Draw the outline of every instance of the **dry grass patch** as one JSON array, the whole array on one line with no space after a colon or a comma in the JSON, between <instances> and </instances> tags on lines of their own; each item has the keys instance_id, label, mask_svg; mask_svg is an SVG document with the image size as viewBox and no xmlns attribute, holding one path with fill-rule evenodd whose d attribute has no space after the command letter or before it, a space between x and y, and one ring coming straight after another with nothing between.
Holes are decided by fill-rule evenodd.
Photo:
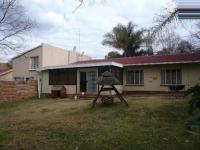
<instances>
[{"instance_id":1,"label":"dry grass patch","mask_svg":"<svg viewBox=\"0 0 200 150\"><path fill-rule=\"evenodd\" d=\"M38 100L32 100L23 102L19 102L11 104L0 104L0 149L83 149L120 149L118 150L138 149L199 149L200 137L198 136L191 135L185 131L184 124L188 118L187 109L187 100L176 100L158 96L156 97L126 97L130 106L126 107L122 103L116 102L110 107L105 107L100 104L99 103L95 109L91 109L90 101L75 101L66 99L62 100L54 100L50 99Z\"/></svg>"}]
</instances>

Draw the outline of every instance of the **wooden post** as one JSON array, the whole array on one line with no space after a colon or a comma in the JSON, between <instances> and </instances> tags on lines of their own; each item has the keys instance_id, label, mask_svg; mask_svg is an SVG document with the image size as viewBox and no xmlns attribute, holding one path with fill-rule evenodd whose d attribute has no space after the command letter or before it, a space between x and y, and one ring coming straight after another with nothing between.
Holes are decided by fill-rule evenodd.
<instances>
[{"instance_id":1,"label":"wooden post","mask_svg":"<svg viewBox=\"0 0 200 150\"><path fill-rule=\"evenodd\" d=\"M97 99L99 98L101 92L102 92L104 86L103 84L100 90L95 98L92 103L92 108L94 108L96 104Z\"/></svg>"},{"instance_id":2,"label":"wooden post","mask_svg":"<svg viewBox=\"0 0 200 150\"><path fill-rule=\"evenodd\" d=\"M121 102L125 104L127 107L128 105L128 103L126 101L121 95L115 87L116 86L112 85L113 90L115 91Z\"/></svg>"}]
</instances>

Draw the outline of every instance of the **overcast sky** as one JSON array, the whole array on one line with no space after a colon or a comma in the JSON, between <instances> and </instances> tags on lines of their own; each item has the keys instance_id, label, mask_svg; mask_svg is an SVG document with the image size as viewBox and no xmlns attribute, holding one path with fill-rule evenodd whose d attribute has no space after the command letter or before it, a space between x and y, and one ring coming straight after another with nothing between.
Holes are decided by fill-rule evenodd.
<instances>
[{"instance_id":1,"label":"overcast sky","mask_svg":"<svg viewBox=\"0 0 200 150\"><path fill-rule=\"evenodd\" d=\"M26 42L27 49L38 45L41 43L47 43L61 47L71 51L75 45L79 51L78 39L80 30L80 51L85 53L95 58L103 58L112 48L106 46L102 46L101 43L104 34L112 30L113 27L119 23L126 24L131 21L138 25L139 28L146 28L152 25L153 18L155 14L161 12L159 11L165 7L171 7L172 1L170 0L85 0L84 4L73 14L73 11L79 4L78 0L22 0L21 2L26 9L29 16L37 21L39 27L37 28L27 35Z\"/></svg>"}]
</instances>

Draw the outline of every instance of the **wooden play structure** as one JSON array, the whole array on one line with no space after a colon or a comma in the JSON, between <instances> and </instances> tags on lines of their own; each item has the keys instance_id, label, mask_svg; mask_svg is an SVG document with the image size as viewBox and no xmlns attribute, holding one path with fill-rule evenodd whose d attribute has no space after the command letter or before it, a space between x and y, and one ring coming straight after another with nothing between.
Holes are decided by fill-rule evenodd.
<instances>
[{"instance_id":1,"label":"wooden play structure","mask_svg":"<svg viewBox=\"0 0 200 150\"><path fill-rule=\"evenodd\" d=\"M119 80L115 77L114 78L113 74L110 72L107 71L103 73L102 76L97 79L97 84L101 85L101 86L100 90L99 90L97 95L93 101L92 103L92 107L95 107L97 101L102 91L115 91L116 94L122 103L124 103L127 107L128 105L128 103L126 101L119 92L116 88L115 85L119 85L120 84ZM111 104L113 103L113 96L111 95L107 96L103 96L102 98L102 102L104 103ZM109 86L107 87L104 86Z\"/></svg>"}]
</instances>

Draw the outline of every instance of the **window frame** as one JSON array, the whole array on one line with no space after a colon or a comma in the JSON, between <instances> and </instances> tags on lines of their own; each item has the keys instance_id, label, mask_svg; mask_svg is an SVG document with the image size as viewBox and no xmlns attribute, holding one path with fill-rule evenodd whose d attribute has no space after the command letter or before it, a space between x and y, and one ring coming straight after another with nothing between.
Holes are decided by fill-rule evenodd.
<instances>
[{"instance_id":1,"label":"window frame","mask_svg":"<svg viewBox=\"0 0 200 150\"><path fill-rule=\"evenodd\" d=\"M168 68L170 69L167 68L165 69L161 69L160 72L160 85L162 86L177 85L183 85L183 80L182 69L180 68ZM171 83L169 83L171 84L167 83L167 71L169 71L170 77L170 79L169 79ZM174 85L173 80L173 73L172 73L175 69L176 73L174 74L176 74L175 81L176 82ZM162 71L164 71L165 75L164 76L165 79L162 81ZM180 70L180 77L182 78L178 79L178 73ZM180 83L177 82L180 81ZM163 82L164 80L164 83L161 82Z\"/></svg>"},{"instance_id":2,"label":"window frame","mask_svg":"<svg viewBox=\"0 0 200 150\"><path fill-rule=\"evenodd\" d=\"M127 70L126 70L125 74L126 72L125 76L126 78L125 82L127 86L144 86L144 71L143 69L129 69ZM128 83L128 72L130 72L131 70L134 74L133 79L134 77L133 82L135 83ZM136 81L136 75L135 75L138 70L139 74L139 78L138 79L139 83L137 85L136 83L135 79ZM141 80L141 76L143 79L143 80ZM143 81L143 83L140 82ZM141 73L142 71L142 75Z\"/></svg>"},{"instance_id":3,"label":"window frame","mask_svg":"<svg viewBox=\"0 0 200 150\"><path fill-rule=\"evenodd\" d=\"M35 70L39 68L39 56L31 56L30 59L29 70ZM37 65L33 64L35 65L31 64L34 62L35 64L36 60L35 62L36 59L37 57ZM32 66L36 66L34 67L32 69Z\"/></svg>"}]
</instances>

